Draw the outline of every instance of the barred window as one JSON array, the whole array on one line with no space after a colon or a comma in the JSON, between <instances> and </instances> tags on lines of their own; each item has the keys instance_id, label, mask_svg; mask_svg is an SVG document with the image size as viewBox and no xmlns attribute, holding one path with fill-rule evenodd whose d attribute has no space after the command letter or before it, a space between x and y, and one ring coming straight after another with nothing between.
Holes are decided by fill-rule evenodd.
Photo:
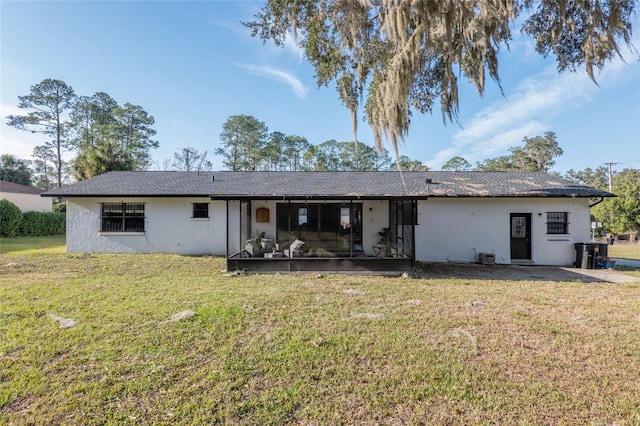
<instances>
[{"instance_id":1,"label":"barred window","mask_svg":"<svg viewBox=\"0 0 640 426\"><path fill-rule=\"evenodd\" d=\"M568 212L547 212L547 234L568 234Z\"/></svg>"},{"instance_id":2,"label":"barred window","mask_svg":"<svg viewBox=\"0 0 640 426\"><path fill-rule=\"evenodd\" d=\"M209 216L209 204L207 203L193 203L193 213L192 217L195 218L208 218Z\"/></svg>"},{"instance_id":3,"label":"barred window","mask_svg":"<svg viewBox=\"0 0 640 426\"><path fill-rule=\"evenodd\" d=\"M101 232L144 232L145 212L145 207L144 203L101 203Z\"/></svg>"}]
</instances>

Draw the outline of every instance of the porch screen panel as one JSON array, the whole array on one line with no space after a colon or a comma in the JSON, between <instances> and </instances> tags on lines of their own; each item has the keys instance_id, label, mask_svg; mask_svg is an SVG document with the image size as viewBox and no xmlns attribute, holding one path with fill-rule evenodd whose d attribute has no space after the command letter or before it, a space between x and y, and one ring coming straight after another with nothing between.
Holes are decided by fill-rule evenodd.
<instances>
[{"instance_id":1,"label":"porch screen panel","mask_svg":"<svg viewBox=\"0 0 640 426\"><path fill-rule=\"evenodd\" d=\"M290 217L290 213L289 204L276 204L276 241L280 246L281 250L287 249L292 241L295 239L288 231L294 227L290 223L289 219Z\"/></svg>"},{"instance_id":2,"label":"porch screen panel","mask_svg":"<svg viewBox=\"0 0 640 426\"><path fill-rule=\"evenodd\" d=\"M417 208L414 201L410 200L399 201L391 200L389 203L389 222L391 237L391 247L397 254L413 256L414 251L414 227L417 222Z\"/></svg>"},{"instance_id":3,"label":"porch screen panel","mask_svg":"<svg viewBox=\"0 0 640 426\"><path fill-rule=\"evenodd\" d=\"M362 204L346 205L342 203L289 204L280 202L276 206L276 238L282 250L286 250L294 240L299 239L305 242L304 249L306 257L341 256L349 256L352 252L353 244L358 244L357 250L362 251L361 235L362 213Z\"/></svg>"},{"instance_id":4,"label":"porch screen panel","mask_svg":"<svg viewBox=\"0 0 640 426\"><path fill-rule=\"evenodd\" d=\"M240 247L244 247L245 241L252 238L251 231L251 201L241 201L240 204L240 242Z\"/></svg>"}]
</instances>

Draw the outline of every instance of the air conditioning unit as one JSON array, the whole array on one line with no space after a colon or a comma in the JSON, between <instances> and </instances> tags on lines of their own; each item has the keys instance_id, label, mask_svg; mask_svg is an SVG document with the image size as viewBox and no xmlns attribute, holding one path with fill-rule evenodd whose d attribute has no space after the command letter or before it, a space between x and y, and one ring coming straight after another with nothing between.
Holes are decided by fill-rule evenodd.
<instances>
[{"instance_id":1,"label":"air conditioning unit","mask_svg":"<svg viewBox=\"0 0 640 426\"><path fill-rule=\"evenodd\" d=\"M479 253L478 256L478 262L483 264L481 265L495 265L495 254L493 253Z\"/></svg>"}]
</instances>

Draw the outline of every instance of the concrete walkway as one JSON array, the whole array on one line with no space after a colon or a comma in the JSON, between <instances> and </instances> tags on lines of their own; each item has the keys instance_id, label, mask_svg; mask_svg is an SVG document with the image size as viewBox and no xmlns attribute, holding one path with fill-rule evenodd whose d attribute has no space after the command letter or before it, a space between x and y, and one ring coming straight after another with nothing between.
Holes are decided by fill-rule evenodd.
<instances>
[{"instance_id":1,"label":"concrete walkway","mask_svg":"<svg viewBox=\"0 0 640 426\"><path fill-rule=\"evenodd\" d=\"M455 278L501 280L554 281L558 282L573 281L579 281L587 283L617 283L640 282L640 278L624 274L611 269L583 269L570 267L507 265L490 265L484 266L479 264L465 263L431 263L422 265L417 277L428 279L433 278Z\"/></svg>"},{"instance_id":2,"label":"concrete walkway","mask_svg":"<svg viewBox=\"0 0 640 426\"><path fill-rule=\"evenodd\" d=\"M640 269L640 260L622 259L618 258L614 258L615 262L616 260L616 265L621 266L629 267L631 268Z\"/></svg>"}]
</instances>

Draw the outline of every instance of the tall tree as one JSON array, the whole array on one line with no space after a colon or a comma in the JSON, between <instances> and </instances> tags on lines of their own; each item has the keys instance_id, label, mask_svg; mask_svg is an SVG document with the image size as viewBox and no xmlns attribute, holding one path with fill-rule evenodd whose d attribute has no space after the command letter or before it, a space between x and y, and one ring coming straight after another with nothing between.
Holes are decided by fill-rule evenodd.
<instances>
[{"instance_id":1,"label":"tall tree","mask_svg":"<svg viewBox=\"0 0 640 426\"><path fill-rule=\"evenodd\" d=\"M34 159L33 164L36 175L35 177L37 186L48 191L50 186L50 175L52 170L49 166L50 163L54 165L55 155L49 147L42 145L34 148L32 155Z\"/></svg>"},{"instance_id":2,"label":"tall tree","mask_svg":"<svg viewBox=\"0 0 640 426\"><path fill-rule=\"evenodd\" d=\"M286 162L285 157L285 148L287 136L284 133L277 131L271 133L261 151L260 169L270 171L282 170Z\"/></svg>"},{"instance_id":3,"label":"tall tree","mask_svg":"<svg viewBox=\"0 0 640 426\"><path fill-rule=\"evenodd\" d=\"M6 182L10 182L28 186L31 186L32 174L30 169L28 160L20 159L11 154L2 154L0 157L0 179Z\"/></svg>"},{"instance_id":4,"label":"tall tree","mask_svg":"<svg viewBox=\"0 0 640 426\"><path fill-rule=\"evenodd\" d=\"M18 108L33 110L24 115L8 115L8 125L16 128L34 133L41 133L52 138L44 143L56 152L56 158L54 163L57 170L57 178L58 188L62 185L64 163L62 157L62 151L68 144L67 136L68 124L64 116L65 112L71 107L75 99L75 94L72 88L62 81L54 79L46 79L31 87L28 95L18 97L19 101Z\"/></svg>"},{"instance_id":5,"label":"tall tree","mask_svg":"<svg viewBox=\"0 0 640 426\"><path fill-rule=\"evenodd\" d=\"M91 96L79 96L74 104L70 114L70 145L77 150L83 150L96 144L107 131L106 127L115 123L114 111L118 106L117 102L107 94L103 92L98 92Z\"/></svg>"},{"instance_id":6,"label":"tall tree","mask_svg":"<svg viewBox=\"0 0 640 426\"><path fill-rule=\"evenodd\" d=\"M70 114L71 120L71 143L78 153L72 162L73 175L80 180L90 178L114 170L145 170L150 164L150 150L159 146L158 142L152 139L156 132L152 127L154 120L142 107L127 103L122 107L118 105L116 101L104 92L99 92L90 97L83 96L79 98Z\"/></svg>"},{"instance_id":7,"label":"tall tree","mask_svg":"<svg viewBox=\"0 0 640 426\"><path fill-rule=\"evenodd\" d=\"M607 230L615 234L621 234L627 232L640 232L640 171L633 169L626 169L617 174L613 183L612 190L616 197L607 199L601 203L592 208L592 213L595 219L602 222Z\"/></svg>"},{"instance_id":8,"label":"tall tree","mask_svg":"<svg viewBox=\"0 0 640 426\"><path fill-rule=\"evenodd\" d=\"M302 164L304 153L308 150L311 145L307 139L301 136L291 135L285 136L282 153L283 161L282 170L297 171L302 169Z\"/></svg>"},{"instance_id":9,"label":"tall tree","mask_svg":"<svg viewBox=\"0 0 640 426\"><path fill-rule=\"evenodd\" d=\"M472 166L467 160L462 157L458 156L454 156L444 164L440 169L444 171L448 170L457 171L466 171L471 170Z\"/></svg>"},{"instance_id":10,"label":"tall tree","mask_svg":"<svg viewBox=\"0 0 640 426\"><path fill-rule=\"evenodd\" d=\"M382 154L373 148L361 142L338 142L334 140L329 140L318 145L312 146L308 149L304 156L305 165L302 169L309 170L334 171L366 171L385 170L392 163L385 149Z\"/></svg>"},{"instance_id":11,"label":"tall tree","mask_svg":"<svg viewBox=\"0 0 640 426\"><path fill-rule=\"evenodd\" d=\"M321 171L336 171L341 170L340 149L336 140L329 140L320 144L312 146L307 152L304 157L306 170Z\"/></svg>"},{"instance_id":12,"label":"tall tree","mask_svg":"<svg viewBox=\"0 0 640 426\"><path fill-rule=\"evenodd\" d=\"M397 165L401 171L428 171L429 167L418 160L413 160L408 157L404 155L398 156Z\"/></svg>"},{"instance_id":13,"label":"tall tree","mask_svg":"<svg viewBox=\"0 0 640 426\"><path fill-rule=\"evenodd\" d=\"M563 154L563 150L559 146L553 132L546 132L544 136L537 136L530 138L524 136L524 146L510 148L511 155L502 156L485 160L476 164L476 170L485 171L539 171L548 172L551 167L555 164L555 158Z\"/></svg>"},{"instance_id":14,"label":"tall tree","mask_svg":"<svg viewBox=\"0 0 640 426\"><path fill-rule=\"evenodd\" d=\"M603 165L595 169L587 168L581 171L575 171L572 169L565 173L564 178L569 181L577 184L589 186L603 190L608 190L608 170Z\"/></svg>"},{"instance_id":15,"label":"tall tree","mask_svg":"<svg viewBox=\"0 0 640 426\"><path fill-rule=\"evenodd\" d=\"M115 139L101 139L93 145L80 152L76 158L72 161L72 165L74 176L79 180L85 180L111 171L122 170L138 170L135 156Z\"/></svg>"},{"instance_id":16,"label":"tall tree","mask_svg":"<svg viewBox=\"0 0 640 426\"><path fill-rule=\"evenodd\" d=\"M513 163L516 169L527 171L542 171L547 172L555 163L555 158L563 154L563 150L559 146L554 132L547 132L542 136L536 136L532 138L524 137L524 146L520 147L515 147L510 149Z\"/></svg>"},{"instance_id":17,"label":"tall tree","mask_svg":"<svg viewBox=\"0 0 640 426\"><path fill-rule=\"evenodd\" d=\"M222 147L216 149L215 154L220 155L224 157L223 162L224 166L233 171L253 171L257 170L262 154L262 150L265 144L268 133L268 128L264 123L251 116L243 115L235 115L228 118L223 127L223 131L220 135Z\"/></svg>"},{"instance_id":18,"label":"tall tree","mask_svg":"<svg viewBox=\"0 0 640 426\"><path fill-rule=\"evenodd\" d=\"M355 133L360 99L366 99L364 108L367 120L373 131L377 148L382 149L383 138L388 139L397 155L397 144L407 135L412 109L422 113L431 112L438 101L445 120L456 119L458 110L458 77L462 75L472 82L480 94L484 92L486 74L499 83L498 53L512 39L512 28L522 24L522 31L535 40L537 52L545 56L556 55L559 71L583 68L594 79L594 68L602 68L606 61L620 54L620 41L631 44L631 30L636 0L494 0L440 0L418 1L376 0L344 1L316 0L268 0L254 20L245 24L264 41L271 40L277 45L283 45L287 36L299 32L305 36L296 39L297 44L304 49L306 59L314 66L318 85L325 85L334 82L342 103L350 110Z\"/></svg>"},{"instance_id":19,"label":"tall tree","mask_svg":"<svg viewBox=\"0 0 640 426\"><path fill-rule=\"evenodd\" d=\"M113 137L119 142L121 150L125 150L131 152L134 158L135 166L139 171L148 167L150 163L150 150L159 147L159 142L151 138L157 133L152 127L155 121L153 116L149 115L142 107L128 103L125 103L123 107L118 107L113 110L114 124L108 126Z\"/></svg>"},{"instance_id":20,"label":"tall tree","mask_svg":"<svg viewBox=\"0 0 640 426\"><path fill-rule=\"evenodd\" d=\"M476 163L475 170L482 171L513 171L518 170L513 163L511 156L500 156L495 158L486 159L482 162Z\"/></svg>"}]
</instances>

